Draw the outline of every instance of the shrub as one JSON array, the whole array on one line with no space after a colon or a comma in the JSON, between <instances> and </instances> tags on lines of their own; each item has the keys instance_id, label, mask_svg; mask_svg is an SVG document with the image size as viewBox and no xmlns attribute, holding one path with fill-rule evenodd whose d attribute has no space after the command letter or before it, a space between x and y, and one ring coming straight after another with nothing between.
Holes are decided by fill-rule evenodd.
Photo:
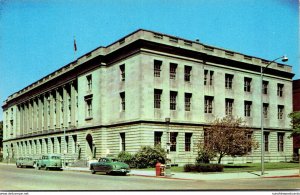
<instances>
[{"instance_id":1,"label":"shrub","mask_svg":"<svg viewBox=\"0 0 300 195\"><path fill-rule=\"evenodd\" d=\"M220 164L196 164L195 167L196 165L195 169L199 172L223 172L223 170L224 166Z\"/></svg>"},{"instance_id":2,"label":"shrub","mask_svg":"<svg viewBox=\"0 0 300 195\"><path fill-rule=\"evenodd\" d=\"M129 165L131 168L135 167L134 156L130 153L125 151L121 151L118 155L118 160L120 160L120 161L125 163Z\"/></svg>"},{"instance_id":3,"label":"shrub","mask_svg":"<svg viewBox=\"0 0 300 195\"><path fill-rule=\"evenodd\" d=\"M204 149L206 148L201 148L198 152L198 156L196 158L196 163L209 163L210 161L211 160L216 156L214 152Z\"/></svg>"},{"instance_id":4,"label":"shrub","mask_svg":"<svg viewBox=\"0 0 300 195\"><path fill-rule=\"evenodd\" d=\"M140 150L134 155L134 159L136 167L139 168L155 167L156 163L159 162L164 164L165 162L166 156L166 152L160 147L155 147L153 148L149 146L142 146Z\"/></svg>"},{"instance_id":5,"label":"shrub","mask_svg":"<svg viewBox=\"0 0 300 195\"><path fill-rule=\"evenodd\" d=\"M195 165L193 164L187 164L185 165L184 166L184 172L191 172L195 171Z\"/></svg>"}]
</instances>

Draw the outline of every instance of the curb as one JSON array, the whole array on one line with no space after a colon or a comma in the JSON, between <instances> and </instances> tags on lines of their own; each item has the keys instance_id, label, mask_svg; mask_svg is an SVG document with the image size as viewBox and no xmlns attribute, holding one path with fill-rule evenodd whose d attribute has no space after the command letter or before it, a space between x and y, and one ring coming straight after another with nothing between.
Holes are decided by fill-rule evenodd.
<instances>
[{"instance_id":1,"label":"curb","mask_svg":"<svg viewBox=\"0 0 300 195\"><path fill-rule=\"evenodd\" d=\"M157 178L166 179L181 180L196 180L198 179L194 179L180 178L171 177L161 176L155 176L147 175L133 174L129 174L127 175L139 176L144 177Z\"/></svg>"},{"instance_id":2,"label":"curb","mask_svg":"<svg viewBox=\"0 0 300 195\"><path fill-rule=\"evenodd\" d=\"M300 175L288 175L284 176L276 176L262 177L265 178L291 178L292 176L292 178L296 177L300 177Z\"/></svg>"}]
</instances>

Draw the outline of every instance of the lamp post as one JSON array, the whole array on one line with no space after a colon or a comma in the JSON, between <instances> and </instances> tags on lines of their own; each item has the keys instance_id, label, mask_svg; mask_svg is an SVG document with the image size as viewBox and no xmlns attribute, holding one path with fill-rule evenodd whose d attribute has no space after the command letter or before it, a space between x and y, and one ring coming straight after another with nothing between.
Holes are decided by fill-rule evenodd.
<instances>
[{"instance_id":1,"label":"lamp post","mask_svg":"<svg viewBox=\"0 0 300 195\"><path fill-rule=\"evenodd\" d=\"M170 176L171 174L170 166L171 168L170 161L170 132L169 130L170 118L165 118L165 120L167 127L167 140L166 147L167 155L166 159L167 157L166 162L166 176Z\"/></svg>"},{"instance_id":2,"label":"lamp post","mask_svg":"<svg viewBox=\"0 0 300 195\"><path fill-rule=\"evenodd\" d=\"M268 67L270 65L277 60L280 59L284 62L288 61L288 60L287 56L284 55L271 61L264 67L261 66L261 70L260 74L261 78L261 176L264 175L264 148L265 150L264 143L264 123L263 106L263 80L264 72Z\"/></svg>"}]
</instances>

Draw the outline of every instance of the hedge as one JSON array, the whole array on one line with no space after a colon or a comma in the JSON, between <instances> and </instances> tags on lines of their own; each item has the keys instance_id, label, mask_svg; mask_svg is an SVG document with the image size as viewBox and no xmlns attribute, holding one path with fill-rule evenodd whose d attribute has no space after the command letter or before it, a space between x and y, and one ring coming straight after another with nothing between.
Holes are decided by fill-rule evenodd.
<instances>
[{"instance_id":1,"label":"hedge","mask_svg":"<svg viewBox=\"0 0 300 195\"><path fill-rule=\"evenodd\" d=\"M194 164L196 165L192 164L188 164L184 165L184 172L223 172L223 170L224 166L220 164Z\"/></svg>"}]
</instances>

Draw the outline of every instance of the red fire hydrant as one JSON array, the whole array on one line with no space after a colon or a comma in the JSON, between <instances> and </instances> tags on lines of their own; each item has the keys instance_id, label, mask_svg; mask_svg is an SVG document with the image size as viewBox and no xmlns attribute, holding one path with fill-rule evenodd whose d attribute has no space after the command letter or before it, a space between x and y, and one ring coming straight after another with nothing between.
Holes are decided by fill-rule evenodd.
<instances>
[{"instance_id":1,"label":"red fire hydrant","mask_svg":"<svg viewBox=\"0 0 300 195\"><path fill-rule=\"evenodd\" d=\"M156 168L156 176L164 176L165 174L165 166L162 164L158 162L157 161Z\"/></svg>"}]
</instances>

